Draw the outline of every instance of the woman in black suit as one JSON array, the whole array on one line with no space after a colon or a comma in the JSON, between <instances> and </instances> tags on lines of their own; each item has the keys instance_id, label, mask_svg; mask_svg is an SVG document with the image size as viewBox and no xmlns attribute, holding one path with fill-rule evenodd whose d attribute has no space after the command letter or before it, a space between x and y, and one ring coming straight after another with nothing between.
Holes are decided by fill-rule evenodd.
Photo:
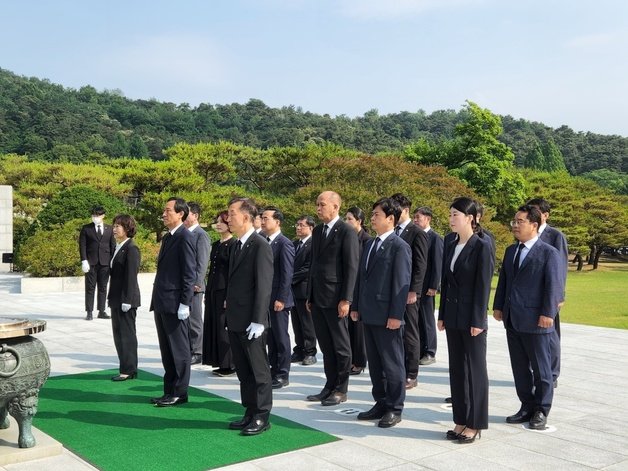
<instances>
[{"instance_id":1,"label":"woman in black suit","mask_svg":"<svg viewBox=\"0 0 628 471\"><path fill-rule=\"evenodd\" d=\"M359 375L365 368L367 363L366 348L364 334L364 328L361 320L354 321L349 317L348 327L349 331L352 354L352 365L349 375ZM360 245L360 260L365 243L372 238L366 231L364 227L365 215L364 211L358 207L352 207L347 210L344 221L349 224L357 232Z\"/></svg>"},{"instance_id":2,"label":"woman in black suit","mask_svg":"<svg viewBox=\"0 0 628 471\"><path fill-rule=\"evenodd\" d=\"M476 202L470 198L462 197L454 200L450 207L449 223L452 230L459 236L455 239L450 238L449 243L444 247L438 329L446 331L448 345L450 385L452 398L454 429L447 432L446 438L461 443L472 443L477 436L481 436L481 430L488 428L488 379L486 361L487 333L487 311L493 268L491 243L485 238L476 217Z\"/></svg>"},{"instance_id":3,"label":"woman in black suit","mask_svg":"<svg viewBox=\"0 0 628 471\"><path fill-rule=\"evenodd\" d=\"M219 376L229 376L235 374L235 368L233 363L228 334L226 329L225 302L229 265L229 256L230 248L236 241L229 230L227 222L228 211L224 211L218 214L212 227L218 232L220 239L212 244L209 273L206 288L204 325L203 338L203 356L202 363L216 368L212 374Z\"/></svg>"},{"instance_id":4,"label":"woman in black suit","mask_svg":"<svg viewBox=\"0 0 628 471\"><path fill-rule=\"evenodd\" d=\"M116 241L116 248L110 264L111 268L109 286L108 300L111 311L111 318L114 342L119 359L119 375L112 377L112 381L123 381L136 378L137 374L138 361L136 327L136 312L140 304L140 293L137 277L141 260L140 251L132 240L136 232L136 223L133 217L128 215L117 215L113 220L113 234Z\"/></svg>"}]
</instances>

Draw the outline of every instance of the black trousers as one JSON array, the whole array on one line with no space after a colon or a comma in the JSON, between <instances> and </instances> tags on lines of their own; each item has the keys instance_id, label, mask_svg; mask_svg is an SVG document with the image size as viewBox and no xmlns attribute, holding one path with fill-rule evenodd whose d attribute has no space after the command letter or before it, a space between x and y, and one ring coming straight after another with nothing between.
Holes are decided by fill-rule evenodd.
<instances>
[{"instance_id":1,"label":"black trousers","mask_svg":"<svg viewBox=\"0 0 628 471\"><path fill-rule=\"evenodd\" d=\"M332 390L336 390L342 393L346 393L348 388L349 374L351 366L351 350L347 322L347 317L343 318L338 317L337 308L324 309L312 304L312 313L317 339L323 355L324 365L324 370L326 378L325 388Z\"/></svg>"},{"instance_id":2,"label":"black trousers","mask_svg":"<svg viewBox=\"0 0 628 471\"><path fill-rule=\"evenodd\" d=\"M269 315L270 319L270 330L267 337L268 343L268 352L271 374L272 378L288 379L290 370L291 356L289 329L289 310L275 311L271 308Z\"/></svg>"},{"instance_id":3,"label":"black trousers","mask_svg":"<svg viewBox=\"0 0 628 471\"><path fill-rule=\"evenodd\" d=\"M301 357L310 356L315 356L317 352L316 344L317 340L313 321L311 313L306 310L306 299L295 299L295 305L291 310L291 316L292 324L295 340L295 346L292 351Z\"/></svg>"},{"instance_id":4,"label":"black trousers","mask_svg":"<svg viewBox=\"0 0 628 471\"><path fill-rule=\"evenodd\" d=\"M399 415L402 413L406 395L405 384L405 374L403 340L403 327L399 329L388 329L384 326L364 325L364 329L369 367L369 372L372 384L372 394L377 406L382 410Z\"/></svg>"},{"instance_id":5,"label":"black trousers","mask_svg":"<svg viewBox=\"0 0 628 471\"><path fill-rule=\"evenodd\" d=\"M190 307L189 326L190 330L189 334L190 340L190 348L191 354L202 354L203 350L203 302L204 292L195 292Z\"/></svg>"},{"instance_id":6,"label":"black trousers","mask_svg":"<svg viewBox=\"0 0 628 471\"><path fill-rule=\"evenodd\" d=\"M427 355L436 356L437 346L437 332L434 311L435 313L435 297L424 294L420 297L419 306L419 328L421 352L421 356Z\"/></svg>"},{"instance_id":7,"label":"black trousers","mask_svg":"<svg viewBox=\"0 0 628 471\"><path fill-rule=\"evenodd\" d=\"M361 368L365 368L367 363L367 349L365 339L365 327L361 320L355 321L349 318L348 323L349 334L351 346L352 364L356 367Z\"/></svg>"},{"instance_id":8,"label":"black trousers","mask_svg":"<svg viewBox=\"0 0 628 471\"><path fill-rule=\"evenodd\" d=\"M404 342L406 378L412 379L416 379L418 375L419 362L421 351L420 345L419 322L419 307L418 303L411 304L407 304L404 317L405 322L403 338Z\"/></svg>"},{"instance_id":9,"label":"black trousers","mask_svg":"<svg viewBox=\"0 0 628 471\"><path fill-rule=\"evenodd\" d=\"M241 401L246 410L245 415L268 420L272 407L272 383L266 348L266 331L259 338L248 340L247 332L237 332L229 331L229 336L233 358L238 378L240 382Z\"/></svg>"},{"instance_id":10,"label":"black trousers","mask_svg":"<svg viewBox=\"0 0 628 471\"><path fill-rule=\"evenodd\" d=\"M98 312L104 312L105 310L107 293L107 287L110 271L109 265L98 265L90 265L90 271L85 274L85 308L86 312L92 312L94 307L94 295L96 287L98 288L97 295L97 306Z\"/></svg>"},{"instance_id":11,"label":"black trousers","mask_svg":"<svg viewBox=\"0 0 628 471\"><path fill-rule=\"evenodd\" d=\"M488 410L489 386L486 361L487 335L486 330L473 338L468 329L446 329L449 357L449 368L453 415L454 424L463 425L473 429L488 429Z\"/></svg>"},{"instance_id":12,"label":"black trousers","mask_svg":"<svg viewBox=\"0 0 628 471\"><path fill-rule=\"evenodd\" d=\"M136 308L132 308L125 313L121 311L120 307L110 307L111 311L111 320L114 342L119 360L119 370L120 374L130 375L137 372L138 362L138 352L137 354L138 345L136 333Z\"/></svg>"},{"instance_id":13,"label":"black trousers","mask_svg":"<svg viewBox=\"0 0 628 471\"><path fill-rule=\"evenodd\" d=\"M154 315L162 361L163 366L165 371L164 376L164 394L167 394L179 397L187 395L190 378L191 361L189 333L189 323L188 318L182 321L178 319L176 312L170 313L155 312Z\"/></svg>"}]
</instances>

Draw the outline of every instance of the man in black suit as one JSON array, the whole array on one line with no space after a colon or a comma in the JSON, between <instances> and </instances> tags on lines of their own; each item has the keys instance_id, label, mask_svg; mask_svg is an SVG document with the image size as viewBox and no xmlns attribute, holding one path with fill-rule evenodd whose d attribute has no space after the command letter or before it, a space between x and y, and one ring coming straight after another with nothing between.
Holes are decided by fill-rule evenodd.
<instances>
[{"instance_id":1,"label":"man in black suit","mask_svg":"<svg viewBox=\"0 0 628 471\"><path fill-rule=\"evenodd\" d=\"M563 233L559 230L547 224L550 213L550 205L548 201L542 198L534 198L527 202L527 204L538 208L541 213L541 224L538 231L540 239L557 249L561 256L562 268L562 273L565 284L568 270L568 248L567 241ZM554 389L558 386L558 378L560 374L561 354L559 309L554 320L554 331L551 337L551 357Z\"/></svg>"},{"instance_id":2,"label":"man in black suit","mask_svg":"<svg viewBox=\"0 0 628 471\"><path fill-rule=\"evenodd\" d=\"M376 402L369 411L358 414L358 420L379 420L378 426L384 428L392 427L400 422L406 394L405 387L405 365L402 328L411 278L412 256L410 246L393 233L402 209L390 198L382 198L373 205L371 220L371 226L377 234L377 238L367 242L361 257L351 316L354 321L361 320L364 326L369 371L373 387L372 394Z\"/></svg>"},{"instance_id":3,"label":"man in black suit","mask_svg":"<svg viewBox=\"0 0 628 471\"><path fill-rule=\"evenodd\" d=\"M191 360L192 365L201 363L202 359L203 339L203 298L206 286L206 279L211 249L211 241L206 231L200 227L199 222L201 211L200 206L194 202L188 202L189 213L184 222L185 227L191 232L195 251L195 271L196 277L194 285L194 293L190 310L189 325L190 323L190 338Z\"/></svg>"},{"instance_id":4,"label":"man in black suit","mask_svg":"<svg viewBox=\"0 0 628 471\"><path fill-rule=\"evenodd\" d=\"M406 390L416 387L421 350L419 328L419 301L423 288L423 281L426 273L428 253L428 238L425 232L410 221L411 202L405 195L398 193L390 197L401 207L402 211L395 229L395 234L400 236L410 247L412 251L412 278L407 298L404 331L404 340L406 375Z\"/></svg>"},{"instance_id":5,"label":"man in black suit","mask_svg":"<svg viewBox=\"0 0 628 471\"><path fill-rule=\"evenodd\" d=\"M164 369L164 395L159 398L154 398L150 401L161 407L173 406L187 402L191 362L189 332L189 317L196 279L196 259L192 235L183 224L189 213L188 206L184 199L173 197L167 201L162 216L163 221L168 230L162 240L157 266L150 309L154 314L162 361Z\"/></svg>"},{"instance_id":6,"label":"man in black suit","mask_svg":"<svg viewBox=\"0 0 628 471\"><path fill-rule=\"evenodd\" d=\"M506 249L493 304L495 320L503 321L506 329L510 358L517 394L521 403L520 410L515 414L506 418L507 423L521 423L529 421L530 429L542 430L546 428L547 419L552 403L554 390L551 363L551 339L554 328L554 320L559 305L564 299L564 280L561 256L555 248L539 239L538 228L541 223L541 214L537 207L526 205L519 208L511 224L513 233L518 242Z\"/></svg>"},{"instance_id":7,"label":"man in black suit","mask_svg":"<svg viewBox=\"0 0 628 471\"><path fill-rule=\"evenodd\" d=\"M272 288L269 310L270 322L270 331L268 337L268 350L271 372L273 389L279 389L289 385L290 358L289 311L294 304L291 286L293 274L294 256L294 245L286 236L281 233L281 225L284 220L283 214L277 207L267 206L262 213L262 231L271 246L273 254L273 265Z\"/></svg>"},{"instance_id":8,"label":"man in black suit","mask_svg":"<svg viewBox=\"0 0 628 471\"><path fill-rule=\"evenodd\" d=\"M270 428L269 418L272 407L272 381L266 349L266 330L269 325L269 309L272 287L273 259L272 249L264 238L256 233L252 225L257 213L257 208L249 198L234 198L229 202L228 215L229 230L239 238L230 255L230 263L226 299L226 319L233 359L240 384L241 400L245 410L243 418L229 424L229 429L240 430L242 435L257 435Z\"/></svg>"},{"instance_id":9,"label":"man in black suit","mask_svg":"<svg viewBox=\"0 0 628 471\"><path fill-rule=\"evenodd\" d=\"M291 359L292 363L298 362L306 366L317 363L316 355L317 351L316 344L316 336L311 313L306 309L306 302L308 294L308 283L311 261L312 230L315 226L314 217L304 215L299 217L295 226L297 238L294 242L295 253L292 288L295 305L291 312L292 325L295 339L295 345Z\"/></svg>"},{"instance_id":10,"label":"man in black suit","mask_svg":"<svg viewBox=\"0 0 628 471\"><path fill-rule=\"evenodd\" d=\"M107 287L110 271L110 263L116 244L111 226L104 223L105 209L101 206L92 207L92 223L83 226L80 232L79 241L79 248L82 270L85 274L85 300L86 320L93 320L94 293L97 285L98 287L97 302L98 318L109 319L110 317L105 311Z\"/></svg>"},{"instance_id":11,"label":"man in black suit","mask_svg":"<svg viewBox=\"0 0 628 471\"><path fill-rule=\"evenodd\" d=\"M310 401L320 401L323 406L337 405L347 400L347 392L351 362L351 349L347 321L356 280L359 261L359 244L356 231L338 217L342 198L334 191L325 191L317 197L317 214L322 223L314 229L312 237L312 258L308 301L307 305L312 314L317 338L323 355L326 382L324 387L319 393L306 397Z\"/></svg>"},{"instance_id":12,"label":"man in black suit","mask_svg":"<svg viewBox=\"0 0 628 471\"><path fill-rule=\"evenodd\" d=\"M420 365L428 365L434 363L437 347L437 337L435 317L435 297L440 285L441 277L443 250L443 238L431 228L432 212L431 208L424 206L416 209L414 213L414 224L428 235L428 253L426 273L424 279L421 297L419 301L419 328L421 351Z\"/></svg>"}]
</instances>

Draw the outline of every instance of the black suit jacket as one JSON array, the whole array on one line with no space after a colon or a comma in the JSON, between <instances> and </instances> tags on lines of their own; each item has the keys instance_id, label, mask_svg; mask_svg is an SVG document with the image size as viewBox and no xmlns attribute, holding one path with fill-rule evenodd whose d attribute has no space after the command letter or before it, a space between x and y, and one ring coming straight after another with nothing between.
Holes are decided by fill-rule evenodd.
<instances>
[{"instance_id":1,"label":"black suit jacket","mask_svg":"<svg viewBox=\"0 0 628 471\"><path fill-rule=\"evenodd\" d=\"M453 272L449 269L457 241L452 238L444 249L441 288L441 294L438 319L444 321L446 328L454 329L487 328L487 312L493 269L493 263L491 243L487 239L474 234L467 242L456 260Z\"/></svg>"},{"instance_id":2,"label":"black suit jacket","mask_svg":"<svg viewBox=\"0 0 628 471\"><path fill-rule=\"evenodd\" d=\"M291 285L292 285L295 250L293 242L280 232L274 239L270 245L273 253L273 275L271 297L270 303L272 304L277 300L283 302L285 310L292 307L294 303Z\"/></svg>"},{"instance_id":3,"label":"black suit jacket","mask_svg":"<svg viewBox=\"0 0 628 471\"><path fill-rule=\"evenodd\" d=\"M432 229L427 232L428 240L428 255L426 273L423 284L423 290L421 294L423 297L429 288L437 290L440 286L442 269L443 247L444 242L442 237Z\"/></svg>"},{"instance_id":4,"label":"black suit jacket","mask_svg":"<svg viewBox=\"0 0 628 471\"><path fill-rule=\"evenodd\" d=\"M82 227L79 237L79 249L81 260L87 260L90 265L109 265L115 249L116 244L111 225L103 224L103 232L102 236L98 236L95 224L91 223Z\"/></svg>"},{"instance_id":5,"label":"black suit jacket","mask_svg":"<svg viewBox=\"0 0 628 471\"><path fill-rule=\"evenodd\" d=\"M568 248L567 241L563 233L559 230L551 226L547 225L544 230L539 236L542 241L556 248L561 256L561 264L563 271L562 273L564 282L566 282L568 267Z\"/></svg>"},{"instance_id":6,"label":"black suit jacket","mask_svg":"<svg viewBox=\"0 0 628 471\"><path fill-rule=\"evenodd\" d=\"M409 222L404 229L399 235L410 247L412 252L412 278L410 286L410 291L416 292L419 297L424 294L422 290L428 262L428 238L425 232L418 227L413 222Z\"/></svg>"},{"instance_id":7,"label":"black suit jacket","mask_svg":"<svg viewBox=\"0 0 628 471\"><path fill-rule=\"evenodd\" d=\"M294 299L307 299L308 295L308 284L311 261L311 251L312 237L309 237L300 249L296 251L297 246L301 242L298 239L293 242L295 249L295 254L293 270L292 287L293 295Z\"/></svg>"},{"instance_id":8,"label":"black suit jacket","mask_svg":"<svg viewBox=\"0 0 628 471\"><path fill-rule=\"evenodd\" d=\"M244 332L251 322L261 324L268 328L269 324L269 308L272 288L273 268L273 258L272 249L265 238L254 232L248 239L237 255L236 252L237 243L232 244L229 261L229 276L227 284L226 303L226 313L227 329L236 332Z\"/></svg>"},{"instance_id":9,"label":"black suit jacket","mask_svg":"<svg viewBox=\"0 0 628 471\"><path fill-rule=\"evenodd\" d=\"M180 304L190 306L192 301L196 279L196 257L192 233L182 224L177 229L174 234L164 236L157 263L157 270L154 283L150 310L165 313L176 313Z\"/></svg>"},{"instance_id":10,"label":"black suit jacket","mask_svg":"<svg viewBox=\"0 0 628 471\"><path fill-rule=\"evenodd\" d=\"M140 306L140 293L137 276L139 271L141 257L139 249L132 239L129 239L116 254L111 263L108 299L109 305L118 308L123 304L130 304L132 308L136 308Z\"/></svg>"},{"instance_id":11,"label":"black suit jacket","mask_svg":"<svg viewBox=\"0 0 628 471\"><path fill-rule=\"evenodd\" d=\"M341 300L352 301L358 269L359 259L359 243L355 230L339 219L330 230L326 238L322 237L323 224L315 226L312 236L312 260L310 272L309 294L308 298L311 303L325 309L337 308L338 304Z\"/></svg>"}]
</instances>

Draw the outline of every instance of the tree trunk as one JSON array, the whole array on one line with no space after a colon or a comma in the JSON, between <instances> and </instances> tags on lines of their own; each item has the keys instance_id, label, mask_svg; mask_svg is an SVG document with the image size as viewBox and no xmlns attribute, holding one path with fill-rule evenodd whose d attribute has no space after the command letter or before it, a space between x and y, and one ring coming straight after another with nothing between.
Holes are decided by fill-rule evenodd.
<instances>
[{"instance_id":1,"label":"tree trunk","mask_svg":"<svg viewBox=\"0 0 628 471\"><path fill-rule=\"evenodd\" d=\"M582 271L584 262L582 257L580 254L576 254L574 258L574 262L577 262L577 271Z\"/></svg>"},{"instance_id":2,"label":"tree trunk","mask_svg":"<svg viewBox=\"0 0 628 471\"><path fill-rule=\"evenodd\" d=\"M596 270L598 267L600 257L602 253L602 247L599 247L596 251L594 258L593 265L593 270Z\"/></svg>"},{"instance_id":3,"label":"tree trunk","mask_svg":"<svg viewBox=\"0 0 628 471\"><path fill-rule=\"evenodd\" d=\"M595 253L595 246L591 246L590 248L590 252L588 256L588 265L593 265Z\"/></svg>"}]
</instances>

